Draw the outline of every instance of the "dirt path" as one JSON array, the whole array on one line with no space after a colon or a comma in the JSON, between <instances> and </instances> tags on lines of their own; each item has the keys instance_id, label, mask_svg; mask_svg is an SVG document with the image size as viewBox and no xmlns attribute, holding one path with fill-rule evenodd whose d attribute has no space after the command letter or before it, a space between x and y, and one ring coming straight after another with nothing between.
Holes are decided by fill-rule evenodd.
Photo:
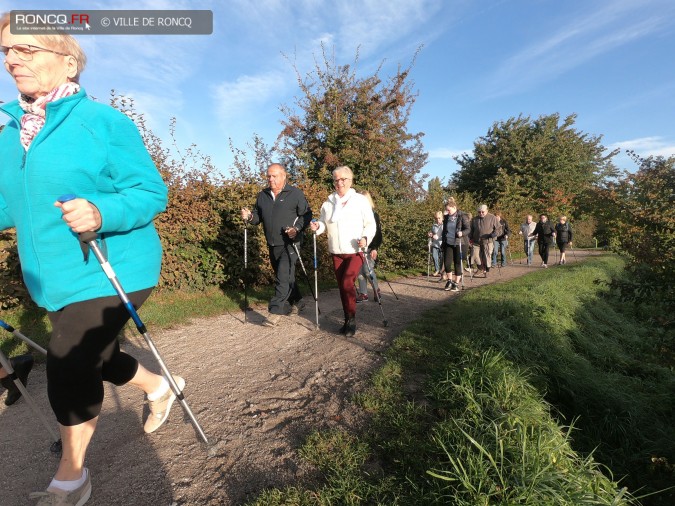
<instances>
[{"instance_id":1,"label":"dirt path","mask_svg":"<svg viewBox=\"0 0 675 506\"><path fill-rule=\"evenodd\" d=\"M185 398L211 442L208 447L199 442L192 427L177 402L165 426L150 436L141 431L145 412L142 395L132 387L107 387L103 411L87 459L93 486L91 506L130 505L238 505L257 496L263 488L285 486L311 477L312 471L298 457L296 450L310 430L339 426L358 427L360 415L348 401L365 384L370 373L382 360L382 353L407 324L419 316L422 311L460 295L443 291L443 283L428 282L426 276L400 279L390 283L398 296L397 301L386 282L381 282L383 308L389 325L385 328L378 303L368 302L357 305L357 335L348 339L337 332L343 320L337 290L320 294L320 330L314 330L314 305L309 303L300 315L286 318L277 329L261 326L263 306L249 313L249 323L244 325L242 313L198 320L178 328L150 333L170 370L186 378ZM2 463L0 475L0 505L9 506L30 504L28 493L46 489L58 462L49 452L50 438L24 399L8 409L0 402ZM535 270L516 263L499 271L493 269L488 279L464 277L466 289L508 280ZM44 365L37 366L31 375L28 389L47 416L52 419L47 400ZM154 361L143 340L134 330L124 348L154 370ZM588 255L577 251L578 260Z\"/></svg>"}]
</instances>

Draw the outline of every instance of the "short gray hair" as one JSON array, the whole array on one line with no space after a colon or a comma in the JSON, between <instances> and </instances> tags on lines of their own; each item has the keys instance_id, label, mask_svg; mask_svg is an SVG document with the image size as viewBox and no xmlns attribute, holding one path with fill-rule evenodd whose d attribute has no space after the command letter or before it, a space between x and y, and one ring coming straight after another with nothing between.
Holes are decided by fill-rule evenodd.
<instances>
[{"instance_id":1,"label":"short gray hair","mask_svg":"<svg viewBox=\"0 0 675 506\"><path fill-rule=\"evenodd\" d=\"M345 166L340 166L336 168L332 171L333 177L338 172L345 172L348 174L349 178L353 180L353 176L354 176L352 171L348 166L344 165Z\"/></svg>"}]
</instances>

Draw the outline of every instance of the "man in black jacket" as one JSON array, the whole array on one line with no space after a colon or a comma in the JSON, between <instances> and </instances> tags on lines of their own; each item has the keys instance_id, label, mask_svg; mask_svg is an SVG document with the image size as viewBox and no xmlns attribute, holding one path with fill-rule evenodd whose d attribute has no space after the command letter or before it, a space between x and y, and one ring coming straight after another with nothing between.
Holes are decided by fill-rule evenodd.
<instances>
[{"instance_id":1,"label":"man in black jacket","mask_svg":"<svg viewBox=\"0 0 675 506\"><path fill-rule=\"evenodd\" d=\"M287 173L284 166L274 162L267 168L267 178L269 187L259 193L252 211L247 208L241 209L241 216L244 221L256 225L262 222L269 251L270 260L275 274L275 293L268 305L269 314L263 324L267 326L276 326L282 315L288 315L291 311L300 310L305 305L301 302L302 297L295 279L295 266L298 258L294 245L299 249L304 229L308 226L312 218L312 213L306 198L301 190L287 183Z\"/></svg>"},{"instance_id":2,"label":"man in black jacket","mask_svg":"<svg viewBox=\"0 0 675 506\"><path fill-rule=\"evenodd\" d=\"M554 243L555 239L555 229L552 223L547 218L546 214L540 214L540 220L536 226L533 234L537 237L537 241L539 249L539 253L542 260L542 267L547 268L548 265L549 249Z\"/></svg>"}]
</instances>

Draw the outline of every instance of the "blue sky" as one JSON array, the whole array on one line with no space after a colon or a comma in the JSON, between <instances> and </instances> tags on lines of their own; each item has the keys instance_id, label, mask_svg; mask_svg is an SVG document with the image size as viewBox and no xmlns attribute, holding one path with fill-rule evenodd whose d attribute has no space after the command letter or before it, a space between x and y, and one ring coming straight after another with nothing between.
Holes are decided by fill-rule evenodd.
<instances>
[{"instance_id":1,"label":"blue sky","mask_svg":"<svg viewBox=\"0 0 675 506\"><path fill-rule=\"evenodd\" d=\"M144 113L152 129L169 145L169 121L176 117L178 142L183 148L194 143L226 174L232 160L227 140L244 149L255 132L271 145L281 129L280 105L292 105L300 95L293 63L303 74L313 68L315 58L320 59L322 41L334 53L338 64L352 63L358 47L360 57L357 72L366 77L384 61L381 76L393 75L398 65L408 66L418 46L423 46L411 74L418 97L409 122L410 132L425 132L423 141L430 160L423 171L446 180L457 167L451 157L472 150L473 142L498 121L523 114L534 118L545 114L578 115L576 128L588 134L602 135L604 147L632 149L642 155L675 155L675 1L667 0L216 0L55 1L0 1L0 12L15 9L212 9L214 16L214 34L195 36L163 36L99 35L78 37L90 61L80 80L89 94L107 102L111 90L134 98L138 111ZM0 78L0 100L9 101L17 96L10 77ZM614 158L619 167L634 170L636 166L624 155Z\"/></svg>"}]
</instances>

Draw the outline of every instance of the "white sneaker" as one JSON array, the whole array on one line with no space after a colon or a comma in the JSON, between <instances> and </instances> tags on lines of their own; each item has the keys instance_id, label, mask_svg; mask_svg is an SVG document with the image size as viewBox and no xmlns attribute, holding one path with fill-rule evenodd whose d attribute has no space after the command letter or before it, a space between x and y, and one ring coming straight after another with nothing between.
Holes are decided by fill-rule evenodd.
<instances>
[{"instance_id":1,"label":"white sneaker","mask_svg":"<svg viewBox=\"0 0 675 506\"><path fill-rule=\"evenodd\" d=\"M85 481L80 487L73 491L69 492L52 487L50 487L44 492L34 492L29 495L29 499L40 499L36 506L62 505L63 506L82 506L87 502L90 497L92 489L90 475L88 469L84 467L84 470L87 475Z\"/></svg>"},{"instance_id":2,"label":"white sneaker","mask_svg":"<svg viewBox=\"0 0 675 506\"><path fill-rule=\"evenodd\" d=\"M144 431L147 433L151 433L158 429L167 419L172 405L176 399L176 395L170 387L169 387L168 391L160 398L154 401L148 401L150 413L144 425ZM185 380L179 376L174 376L174 380L180 392L182 392L185 386Z\"/></svg>"}]
</instances>

